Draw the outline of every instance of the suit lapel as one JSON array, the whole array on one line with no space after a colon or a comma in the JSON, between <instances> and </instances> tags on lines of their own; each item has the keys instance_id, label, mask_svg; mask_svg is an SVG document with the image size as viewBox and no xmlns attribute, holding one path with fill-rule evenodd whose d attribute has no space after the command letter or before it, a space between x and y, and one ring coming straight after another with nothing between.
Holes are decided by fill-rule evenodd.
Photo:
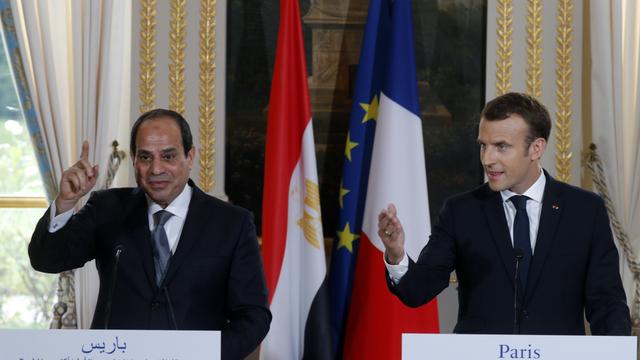
<instances>
[{"instance_id":1,"label":"suit lapel","mask_svg":"<svg viewBox=\"0 0 640 360\"><path fill-rule=\"evenodd\" d=\"M486 190L487 196L483 203L485 217L489 225L491 233L491 237L497 249L508 276L511 280L512 285L515 285L514 279L515 273L515 259L505 215L501 197L499 192L493 192L487 186Z\"/></svg>"},{"instance_id":2,"label":"suit lapel","mask_svg":"<svg viewBox=\"0 0 640 360\"><path fill-rule=\"evenodd\" d=\"M138 188L134 190L134 205L132 206L130 214L126 217L128 220L127 228L131 230L131 242L139 254L139 257L142 261L144 270L151 287L155 288L155 272L153 262L153 250L151 244L151 240L149 228L147 209L147 202L143 192Z\"/></svg>"},{"instance_id":3,"label":"suit lapel","mask_svg":"<svg viewBox=\"0 0 640 360\"><path fill-rule=\"evenodd\" d=\"M545 172L546 179L547 181L542 202L541 214L535 248L529 272L528 284L526 294L532 294L539 279L547 257L553 244L557 228L563 207L562 200L555 180Z\"/></svg>"},{"instance_id":4,"label":"suit lapel","mask_svg":"<svg viewBox=\"0 0 640 360\"><path fill-rule=\"evenodd\" d=\"M165 282L167 284L171 281L178 269L188 257L189 252L190 252L195 244L202 236L203 229L202 226L206 222L199 219L199 214L202 214L204 195L190 180L193 191L186 218L175 253L171 256Z\"/></svg>"}]
</instances>

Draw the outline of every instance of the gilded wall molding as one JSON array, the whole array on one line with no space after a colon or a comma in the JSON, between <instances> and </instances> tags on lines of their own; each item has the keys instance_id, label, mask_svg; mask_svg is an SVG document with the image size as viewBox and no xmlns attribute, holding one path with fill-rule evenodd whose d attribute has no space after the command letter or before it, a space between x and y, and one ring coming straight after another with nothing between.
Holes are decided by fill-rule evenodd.
<instances>
[{"instance_id":1,"label":"gilded wall molding","mask_svg":"<svg viewBox=\"0 0 640 360\"><path fill-rule=\"evenodd\" d=\"M184 62L185 58L186 40L186 0L171 0L170 7L170 44L169 55L170 59L169 68L169 108L184 115L185 111L185 66Z\"/></svg>"},{"instance_id":2,"label":"gilded wall molding","mask_svg":"<svg viewBox=\"0 0 640 360\"><path fill-rule=\"evenodd\" d=\"M512 0L497 0L497 23L496 32L497 38L496 59L496 97L510 91L512 86L512 46L513 24L513 9Z\"/></svg>"},{"instance_id":3,"label":"gilded wall molding","mask_svg":"<svg viewBox=\"0 0 640 360\"><path fill-rule=\"evenodd\" d=\"M527 70L527 93L532 96L538 99L542 96L542 28L543 6L541 0L529 0L527 4Z\"/></svg>"},{"instance_id":4,"label":"gilded wall molding","mask_svg":"<svg viewBox=\"0 0 640 360\"><path fill-rule=\"evenodd\" d=\"M156 73L156 63L155 59L156 53L156 0L140 0L140 26L139 61L139 93L140 105L139 109L140 113L145 112L154 108L155 99Z\"/></svg>"},{"instance_id":5,"label":"gilded wall molding","mask_svg":"<svg viewBox=\"0 0 640 360\"><path fill-rule=\"evenodd\" d=\"M556 53L556 129L555 133L556 145L556 169L558 180L569 183L571 180L571 161L572 157L571 146L571 136L573 93L572 68L573 16L573 0L558 0L557 18Z\"/></svg>"},{"instance_id":6,"label":"gilded wall molding","mask_svg":"<svg viewBox=\"0 0 640 360\"><path fill-rule=\"evenodd\" d=\"M50 205L45 197L5 197L0 197L0 208L41 208L45 209Z\"/></svg>"},{"instance_id":7,"label":"gilded wall molding","mask_svg":"<svg viewBox=\"0 0 640 360\"><path fill-rule=\"evenodd\" d=\"M200 153L199 162L200 166L199 181L200 186L206 193L214 187L215 157L215 75L215 58L216 4L216 0L201 0L200 5L199 54L199 121Z\"/></svg>"}]
</instances>

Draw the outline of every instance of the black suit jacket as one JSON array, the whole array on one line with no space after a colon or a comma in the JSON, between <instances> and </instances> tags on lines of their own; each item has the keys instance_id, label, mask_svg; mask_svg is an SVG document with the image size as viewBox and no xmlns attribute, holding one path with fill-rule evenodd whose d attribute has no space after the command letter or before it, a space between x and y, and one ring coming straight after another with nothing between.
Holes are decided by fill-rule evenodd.
<instances>
[{"instance_id":1,"label":"black suit jacket","mask_svg":"<svg viewBox=\"0 0 640 360\"><path fill-rule=\"evenodd\" d=\"M166 291L156 285L146 199L141 189L123 188L94 192L85 206L61 229L53 234L48 232L50 215L48 210L38 223L29 246L29 254L32 266L39 271L55 273L80 267L88 261L95 259L100 278L100 288L92 328L104 328L105 307L114 270L114 249L120 245L125 250L121 253L108 328L125 329L174 329L166 297L172 306L178 330L222 330L222 359L241 359L256 348L268 331L271 318L267 305L267 294L261 258L251 214L246 210L228 204L205 194L190 181L193 191L189 209L175 254L171 257L165 281Z\"/></svg>"},{"instance_id":2,"label":"black suit jacket","mask_svg":"<svg viewBox=\"0 0 640 360\"><path fill-rule=\"evenodd\" d=\"M556 181L545 172L546 179L539 228L526 289L520 289L519 334L585 334L584 313L594 335L631 335L630 316L619 273L618 254L613 241L607 213L601 198L590 192ZM408 306L418 306L427 302L448 286L450 273L455 269L459 283L459 305L458 320L453 332L468 333L507 334L514 332L515 257L499 191L494 192L485 184L475 190L447 199L428 243L422 251L417 261L410 260L408 272L395 287L388 279L390 289Z\"/></svg>"}]
</instances>

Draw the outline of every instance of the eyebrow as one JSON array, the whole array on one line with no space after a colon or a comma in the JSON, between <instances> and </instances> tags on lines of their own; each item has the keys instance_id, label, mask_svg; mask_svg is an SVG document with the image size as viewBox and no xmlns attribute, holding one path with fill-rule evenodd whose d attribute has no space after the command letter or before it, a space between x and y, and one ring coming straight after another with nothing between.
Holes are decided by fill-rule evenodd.
<instances>
[{"instance_id":1,"label":"eyebrow","mask_svg":"<svg viewBox=\"0 0 640 360\"><path fill-rule=\"evenodd\" d=\"M174 148L169 148L160 150L160 153L164 155L167 154L172 154L177 152L177 148L173 147ZM151 154L152 154L152 152L148 150L143 149L139 149L136 151L136 155L141 154L146 154L144 155Z\"/></svg>"},{"instance_id":2,"label":"eyebrow","mask_svg":"<svg viewBox=\"0 0 640 360\"><path fill-rule=\"evenodd\" d=\"M512 144L506 141L502 140L488 144L493 146L506 145L511 146ZM485 145L487 144L483 141L479 139L476 139L476 142L480 145Z\"/></svg>"}]
</instances>

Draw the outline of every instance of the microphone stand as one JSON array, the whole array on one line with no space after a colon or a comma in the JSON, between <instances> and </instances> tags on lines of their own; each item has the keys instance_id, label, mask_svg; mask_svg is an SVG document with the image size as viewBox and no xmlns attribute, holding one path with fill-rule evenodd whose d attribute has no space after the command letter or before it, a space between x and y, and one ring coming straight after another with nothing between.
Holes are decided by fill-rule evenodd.
<instances>
[{"instance_id":1,"label":"microphone stand","mask_svg":"<svg viewBox=\"0 0 640 360\"><path fill-rule=\"evenodd\" d=\"M520 261L523 259L524 255L523 251L519 248L515 248L515 274L514 278L515 282L514 297L513 307L514 315L513 330L513 334L519 334L519 324L518 317L519 319L518 308L518 301L519 279L519 269Z\"/></svg>"},{"instance_id":2,"label":"microphone stand","mask_svg":"<svg viewBox=\"0 0 640 360\"><path fill-rule=\"evenodd\" d=\"M169 263L171 259L169 259L162 275L161 286L162 291L166 302L169 313L169 319L174 330L178 330L177 323L171 300L169 294L168 289L166 284L166 280L167 272L169 267Z\"/></svg>"},{"instance_id":3,"label":"microphone stand","mask_svg":"<svg viewBox=\"0 0 640 360\"><path fill-rule=\"evenodd\" d=\"M105 314L104 329L108 329L108 324L110 319L111 313L112 302L116 284L117 278L117 272L119 264L119 260L121 255L125 248L120 244L115 247L115 253L114 258L115 258L113 274L110 283L109 291L107 301L105 307Z\"/></svg>"},{"instance_id":4,"label":"microphone stand","mask_svg":"<svg viewBox=\"0 0 640 360\"><path fill-rule=\"evenodd\" d=\"M174 330L178 330L177 324L174 311L173 309L172 302L171 302L166 284L163 284L163 291L165 299L169 312L171 322Z\"/></svg>"}]
</instances>

